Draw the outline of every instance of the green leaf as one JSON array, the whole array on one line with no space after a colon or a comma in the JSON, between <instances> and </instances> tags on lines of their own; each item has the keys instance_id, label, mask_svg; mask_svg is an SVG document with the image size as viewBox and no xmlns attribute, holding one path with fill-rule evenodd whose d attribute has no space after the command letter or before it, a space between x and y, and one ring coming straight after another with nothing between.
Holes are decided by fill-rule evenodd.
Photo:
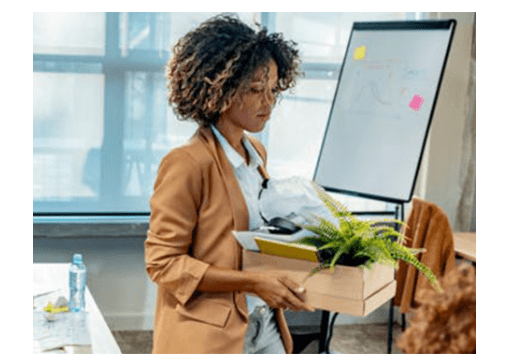
<instances>
[{"instance_id":1,"label":"green leaf","mask_svg":"<svg viewBox=\"0 0 512 363\"><path fill-rule=\"evenodd\" d=\"M337 241L333 241L329 243L322 246L318 248L318 250L322 250L332 248L339 249L341 248L341 244Z\"/></svg>"},{"instance_id":2,"label":"green leaf","mask_svg":"<svg viewBox=\"0 0 512 363\"><path fill-rule=\"evenodd\" d=\"M343 253L344 252L343 249L339 249L335 254L332 259L330 264L330 268L333 269L336 262L341 256Z\"/></svg>"},{"instance_id":3,"label":"green leaf","mask_svg":"<svg viewBox=\"0 0 512 363\"><path fill-rule=\"evenodd\" d=\"M330 238L323 236L306 236L300 240L291 242L291 243L298 244L303 244L318 247L330 242L331 240Z\"/></svg>"}]
</instances>

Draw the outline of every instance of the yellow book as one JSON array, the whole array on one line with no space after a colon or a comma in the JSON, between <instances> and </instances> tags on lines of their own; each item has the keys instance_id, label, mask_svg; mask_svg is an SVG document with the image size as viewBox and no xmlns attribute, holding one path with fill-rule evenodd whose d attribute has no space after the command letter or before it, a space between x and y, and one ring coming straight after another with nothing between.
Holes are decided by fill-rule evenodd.
<instances>
[{"instance_id":1,"label":"yellow book","mask_svg":"<svg viewBox=\"0 0 512 363\"><path fill-rule=\"evenodd\" d=\"M319 262L317 251L316 247L312 246L303 245L286 243L264 239L258 237L254 237L254 239L259 248L261 253L266 254L290 258L311 261L315 262Z\"/></svg>"}]
</instances>

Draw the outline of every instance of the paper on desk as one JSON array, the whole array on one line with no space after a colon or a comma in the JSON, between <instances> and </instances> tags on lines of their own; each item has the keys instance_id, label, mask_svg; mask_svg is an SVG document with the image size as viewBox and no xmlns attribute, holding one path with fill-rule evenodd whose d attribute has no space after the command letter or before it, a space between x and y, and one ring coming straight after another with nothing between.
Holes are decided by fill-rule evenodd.
<instances>
[{"instance_id":1,"label":"paper on desk","mask_svg":"<svg viewBox=\"0 0 512 363\"><path fill-rule=\"evenodd\" d=\"M252 231L234 231L232 232L240 244L245 249L253 251L259 252L259 248L254 239L256 237L267 240L269 240L288 243L298 241L303 238L307 236L314 236L314 233L305 229L301 229L301 230L295 233L290 235L280 234L275 234L262 232Z\"/></svg>"},{"instance_id":2,"label":"paper on desk","mask_svg":"<svg viewBox=\"0 0 512 363\"><path fill-rule=\"evenodd\" d=\"M42 353L67 346L84 345L91 345L91 341L88 324L88 312L72 313L61 313L55 314L56 321L47 321L46 316L49 313L42 311L33 311L33 353Z\"/></svg>"}]
</instances>

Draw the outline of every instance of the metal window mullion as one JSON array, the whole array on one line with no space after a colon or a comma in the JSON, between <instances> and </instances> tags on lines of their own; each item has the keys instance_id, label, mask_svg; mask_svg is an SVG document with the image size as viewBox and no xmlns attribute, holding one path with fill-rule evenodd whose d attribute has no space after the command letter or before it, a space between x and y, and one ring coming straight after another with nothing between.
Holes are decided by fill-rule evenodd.
<instances>
[{"instance_id":1,"label":"metal window mullion","mask_svg":"<svg viewBox=\"0 0 512 363\"><path fill-rule=\"evenodd\" d=\"M122 197L122 174L124 169L123 156L124 114L125 86L125 71L115 66L116 61L120 62L121 56L119 45L119 13L109 13L106 13L106 35L104 71L105 81L104 104L104 134L101 157L100 200L99 206L102 211L107 211L112 212L116 211L118 204Z\"/></svg>"},{"instance_id":2,"label":"metal window mullion","mask_svg":"<svg viewBox=\"0 0 512 363\"><path fill-rule=\"evenodd\" d=\"M153 126L156 125L154 111L155 98L154 85L154 72L148 72L146 79L146 109L144 127L145 148L144 153L144 172L144 180L140 181L141 189L141 195L145 195L145 192L149 189L151 174L151 166L153 159L152 150L154 133ZM157 23L157 13L150 13L150 44L158 50L157 37L157 32L158 28Z\"/></svg>"},{"instance_id":3,"label":"metal window mullion","mask_svg":"<svg viewBox=\"0 0 512 363\"><path fill-rule=\"evenodd\" d=\"M276 13L274 12L262 12L261 15L261 25L267 29L269 33L272 33L276 31Z\"/></svg>"}]
</instances>

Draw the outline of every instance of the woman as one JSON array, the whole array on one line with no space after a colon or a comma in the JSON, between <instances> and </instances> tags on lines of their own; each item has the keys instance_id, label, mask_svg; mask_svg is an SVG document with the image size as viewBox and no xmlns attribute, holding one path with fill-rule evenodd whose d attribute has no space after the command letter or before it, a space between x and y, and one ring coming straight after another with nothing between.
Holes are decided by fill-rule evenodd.
<instances>
[{"instance_id":1,"label":"woman","mask_svg":"<svg viewBox=\"0 0 512 363\"><path fill-rule=\"evenodd\" d=\"M256 202L262 181L268 177L265 170L266 154L264 147L254 138L244 132L261 132L269 118L278 94L294 85L298 72L298 54L294 43L285 41L277 34L268 35L265 30L256 32L235 18L222 15L208 20L179 40L174 49L167 71L169 101L179 118L195 120L200 126L188 144L173 150L165 156L160 165L151 200L150 226L145 244L146 268L151 279L159 285L155 314L153 353L292 353L292 342L282 309L313 310L305 302L305 292L298 284L287 277L241 271L242 248L232 235L232 230L245 230L257 227L261 224Z\"/></svg>"}]
</instances>

